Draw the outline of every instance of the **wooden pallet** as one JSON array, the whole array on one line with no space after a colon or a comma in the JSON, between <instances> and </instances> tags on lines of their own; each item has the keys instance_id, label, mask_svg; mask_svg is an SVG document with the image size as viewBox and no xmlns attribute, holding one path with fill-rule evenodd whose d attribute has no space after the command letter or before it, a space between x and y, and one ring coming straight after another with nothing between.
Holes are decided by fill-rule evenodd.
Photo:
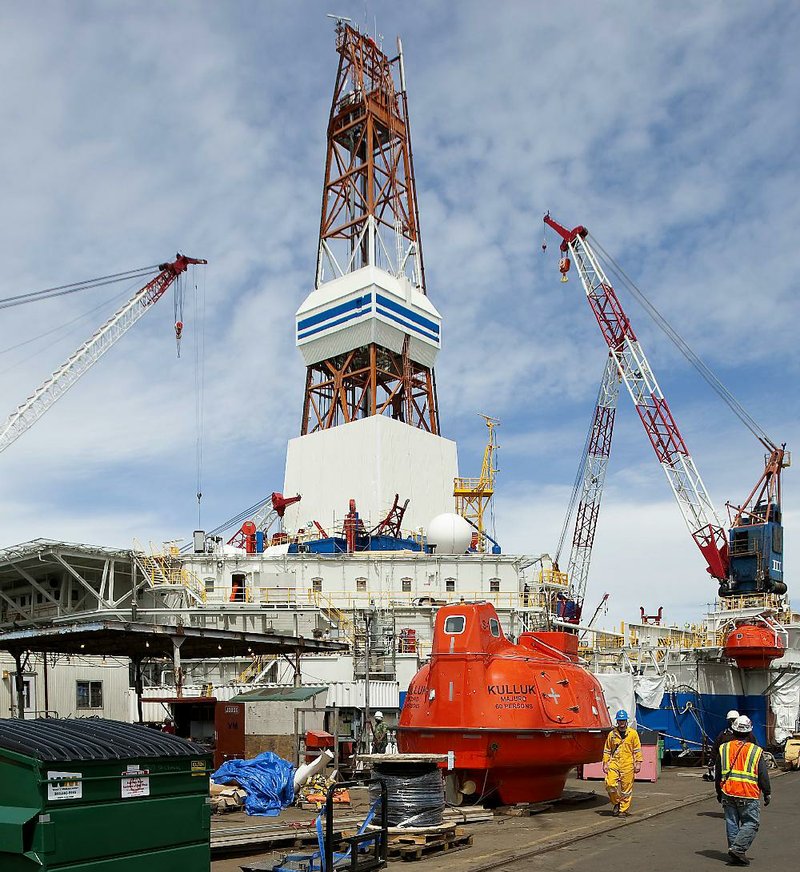
<instances>
[{"instance_id":1,"label":"wooden pallet","mask_svg":"<svg viewBox=\"0 0 800 872\"><path fill-rule=\"evenodd\" d=\"M399 859L405 861L418 861L424 857L439 853L450 852L463 849L472 845L474 836L458 830L449 836L434 838L428 841L416 841L399 841L388 844L387 859Z\"/></svg>"}]
</instances>

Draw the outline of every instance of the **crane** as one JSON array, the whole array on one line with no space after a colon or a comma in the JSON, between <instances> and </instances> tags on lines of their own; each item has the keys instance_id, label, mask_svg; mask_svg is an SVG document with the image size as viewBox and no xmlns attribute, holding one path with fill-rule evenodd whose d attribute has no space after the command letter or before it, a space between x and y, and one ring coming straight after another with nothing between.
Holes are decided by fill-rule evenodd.
<instances>
[{"instance_id":1,"label":"crane","mask_svg":"<svg viewBox=\"0 0 800 872\"><path fill-rule=\"evenodd\" d=\"M177 254L174 261L158 265L159 273L137 292L56 370L0 425L0 452L5 450L31 427L81 376L87 372L114 343L132 327L190 265L207 263L207 261ZM176 329L177 335L183 326L178 322Z\"/></svg>"},{"instance_id":2,"label":"crane","mask_svg":"<svg viewBox=\"0 0 800 872\"><path fill-rule=\"evenodd\" d=\"M481 472L479 478L467 478L459 477L454 480L454 492L456 512L467 520L477 531L475 549L480 552L487 550L484 517L485 511L493 496L495 479L497 472L497 443L495 430L500 420L481 413L488 430L487 444L484 451Z\"/></svg>"},{"instance_id":3,"label":"crane","mask_svg":"<svg viewBox=\"0 0 800 872\"><path fill-rule=\"evenodd\" d=\"M603 374L591 425L569 509L564 525L555 561L557 565L567 528L578 493L580 494L567 569L570 606L565 612L565 619L576 624L580 623L588 580L592 550L610 452L621 376L614 356L609 354Z\"/></svg>"},{"instance_id":4,"label":"crane","mask_svg":"<svg viewBox=\"0 0 800 872\"><path fill-rule=\"evenodd\" d=\"M718 581L720 596L755 592L784 594L780 500L780 471L791 463L788 452L768 439L705 366L700 371L760 440L769 453L763 474L742 507L728 507L734 514L729 532L724 529L698 470L624 309L589 240L587 228L579 225L569 230L546 214L543 221L561 237L560 249L562 255L559 268L564 280L574 259L585 293L621 379L625 384L669 483L691 535L706 561L709 574ZM686 344L672 336L686 354ZM611 427L605 429L610 440Z\"/></svg>"}]
</instances>

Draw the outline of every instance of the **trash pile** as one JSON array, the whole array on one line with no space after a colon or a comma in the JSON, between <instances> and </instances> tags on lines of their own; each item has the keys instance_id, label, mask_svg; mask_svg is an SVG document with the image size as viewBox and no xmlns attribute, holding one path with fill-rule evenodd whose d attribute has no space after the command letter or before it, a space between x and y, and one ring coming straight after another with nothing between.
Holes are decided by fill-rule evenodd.
<instances>
[{"instance_id":1,"label":"trash pile","mask_svg":"<svg viewBox=\"0 0 800 872\"><path fill-rule=\"evenodd\" d=\"M298 789L297 796L297 804L302 808L313 808L319 811L325 803L328 790L335 782L335 776L327 778L321 774L316 774L309 778L303 786ZM342 807L349 807L351 803L350 792L345 788L340 788L334 792L333 803Z\"/></svg>"},{"instance_id":2,"label":"trash pile","mask_svg":"<svg viewBox=\"0 0 800 872\"><path fill-rule=\"evenodd\" d=\"M243 809L244 805L244 801L247 794L241 787L216 784L212 782L210 786L211 809L213 814L223 814L228 812L239 811Z\"/></svg>"}]
</instances>

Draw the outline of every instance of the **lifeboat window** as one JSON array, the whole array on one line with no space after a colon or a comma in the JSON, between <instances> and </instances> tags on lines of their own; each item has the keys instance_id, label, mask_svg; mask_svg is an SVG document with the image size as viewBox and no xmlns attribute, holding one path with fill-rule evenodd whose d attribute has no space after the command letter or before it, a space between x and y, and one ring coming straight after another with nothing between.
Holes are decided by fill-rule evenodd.
<instances>
[{"instance_id":1,"label":"lifeboat window","mask_svg":"<svg viewBox=\"0 0 800 872\"><path fill-rule=\"evenodd\" d=\"M446 618L444 626L444 632L451 634L460 634L464 632L466 620L464 616L460 615L454 615Z\"/></svg>"},{"instance_id":2,"label":"lifeboat window","mask_svg":"<svg viewBox=\"0 0 800 872\"><path fill-rule=\"evenodd\" d=\"M491 618L489 622L490 631L492 636L499 638L501 634L499 622L496 618Z\"/></svg>"}]
</instances>

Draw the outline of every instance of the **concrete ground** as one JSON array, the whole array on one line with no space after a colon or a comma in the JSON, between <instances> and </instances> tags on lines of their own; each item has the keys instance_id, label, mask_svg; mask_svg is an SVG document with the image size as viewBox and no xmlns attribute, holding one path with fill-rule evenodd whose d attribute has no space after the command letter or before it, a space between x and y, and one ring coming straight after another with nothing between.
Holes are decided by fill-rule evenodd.
<instances>
[{"instance_id":1,"label":"concrete ground","mask_svg":"<svg viewBox=\"0 0 800 872\"><path fill-rule=\"evenodd\" d=\"M595 795L586 801L562 803L545 812L527 818L496 816L492 820L465 824L474 839L472 847L421 859L425 872L516 872L523 869L571 870L613 872L629 868L658 872L685 869L700 870L717 868L727 860L724 824L712 785L702 780L698 769L665 769L659 783L636 783L631 817L625 820L610 816L610 807L602 782L570 780L566 790ZM800 807L800 776L794 773L774 778L774 801L762 814L762 828L752 850L753 865L795 868L800 851L800 833L796 809ZM292 809L277 818L261 819L237 815L215 820L215 826L252 826L261 823L272 826L298 821L300 813L313 820L313 813ZM217 859L212 864L212 872L238 872L242 863L265 854Z\"/></svg>"}]
</instances>

